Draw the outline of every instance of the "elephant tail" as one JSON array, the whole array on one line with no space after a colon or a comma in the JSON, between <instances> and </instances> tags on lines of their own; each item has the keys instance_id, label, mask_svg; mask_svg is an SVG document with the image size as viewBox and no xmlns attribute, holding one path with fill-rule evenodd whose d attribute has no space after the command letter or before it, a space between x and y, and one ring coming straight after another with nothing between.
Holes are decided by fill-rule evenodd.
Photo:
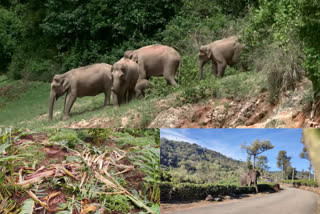
<instances>
[{"instance_id":1,"label":"elephant tail","mask_svg":"<svg viewBox=\"0 0 320 214\"><path fill-rule=\"evenodd\" d=\"M182 67L182 60L180 60L177 66L176 74L176 78L179 85L180 83L179 79L180 75L180 71Z\"/></svg>"}]
</instances>

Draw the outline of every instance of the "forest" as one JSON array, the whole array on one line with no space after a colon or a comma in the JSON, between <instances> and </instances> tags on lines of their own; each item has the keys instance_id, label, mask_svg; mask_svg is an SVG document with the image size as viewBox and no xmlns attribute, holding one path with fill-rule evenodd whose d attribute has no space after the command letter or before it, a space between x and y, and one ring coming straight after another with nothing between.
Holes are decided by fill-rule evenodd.
<instances>
[{"instance_id":1,"label":"forest","mask_svg":"<svg viewBox=\"0 0 320 214\"><path fill-rule=\"evenodd\" d=\"M277 103L283 91L295 89L305 75L309 80L310 86L303 95L302 101L308 110L319 97L320 83L320 53L319 49L320 7L316 1L306 0L270 0L175 0L157 0L153 1L139 0L133 2L108 0L44 0L2 0L0 6L0 108L3 110L1 116L7 124L14 114L20 119L12 122L17 125L22 119L22 112L28 111L29 119L47 113L48 88L54 74L64 73L72 68L100 62L112 64L122 57L125 51L139 48L147 45L160 43L175 48L183 58L178 77L179 87L168 87L162 78L152 78L152 87L147 91L145 99L164 97L175 92L180 93L173 105L178 106L189 103L196 103L203 99L211 97L237 99L253 97L267 90L269 103ZM198 54L200 46L231 35L237 35L245 46L240 61L241 69L237 67L227 67L226 78L219 80L214 78L207 72L204 80L198 81ZM136 111L143 112L143 120L136 126L145 127L150 123L159 110L142 107ZM87 106L76 110L77 114L85 109L96 109L101 99L96 99L90 104L82 102ZM26 105L31 109L20 109ZM141 106L140 101L135 101ZM91 119L91 115L85 117Z\"/></svg>"}]
</instances>

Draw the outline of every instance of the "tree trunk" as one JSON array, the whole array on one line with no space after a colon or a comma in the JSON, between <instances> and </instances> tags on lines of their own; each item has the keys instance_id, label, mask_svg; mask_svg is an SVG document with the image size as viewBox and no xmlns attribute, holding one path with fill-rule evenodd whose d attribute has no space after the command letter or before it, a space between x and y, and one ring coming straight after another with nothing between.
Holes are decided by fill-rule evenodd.
<instances>
[{"instance_id":1,"label":"tree trunk","mask_svg":"<svg viewBox=\"0 0 320 214\"><path fill-rule=\"evenodd\" d=\"M56 93L55 92L51 90L50 94L49 109L49 120L52 120L53 114L53 109L56 96Z\"/></svg>"},{"instance_id":2,"label":"tree trunk","mask_svg":"<svg viewBox=\"0 0 320 214\"><path fill-rule=\"evenodd\" d=\"M254 154L253 159L253 169L255 169L255 162L256 156Z\"/></svg>"}]
</instances>

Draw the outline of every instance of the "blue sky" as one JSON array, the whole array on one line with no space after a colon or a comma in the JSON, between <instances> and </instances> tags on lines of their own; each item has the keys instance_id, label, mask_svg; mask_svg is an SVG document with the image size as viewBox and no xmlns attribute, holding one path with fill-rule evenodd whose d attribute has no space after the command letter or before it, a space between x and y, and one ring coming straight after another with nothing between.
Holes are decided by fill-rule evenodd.
<instances>
[{"instance_id":1,"label":"blue sky","mask_svg":"<svg viewBox=\"0 0 320 214\"><path fill-rule=\"evenodd\" d=\"M248 144L252 142L256 139L263 140L269 140L275 147L271 150L267 151L261 154L268 157L270 170L279 170L276 165L278 152L281 150L287 151L287 155L291 157L292 166L297 168L297 170L307 170L310 163L306 160L299 158L299 155L303 148L303 144L300 142L302 135L302 129L182 129L160 129L160 137L178 141L183 141L191 143L195 143L201 146L221 153L234 159L246 161L247 154L244 150L240 148L241 144L246 143Z\"/></svg>"}]
</instances>

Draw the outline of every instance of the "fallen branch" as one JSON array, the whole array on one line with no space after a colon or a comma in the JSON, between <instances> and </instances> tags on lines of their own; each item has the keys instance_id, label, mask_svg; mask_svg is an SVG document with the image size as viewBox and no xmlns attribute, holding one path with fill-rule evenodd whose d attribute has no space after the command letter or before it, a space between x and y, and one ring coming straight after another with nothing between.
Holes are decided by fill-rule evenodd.
<instances>
[{"instance_id":1,"label":"fallen branch","mask_svg":"<svg viewBox=\"0 0 320 214\"><path fill-rule=\"evenodd\" d=\"M38 203L49 212L56 212L64 210L65 209L53 209L49 208L47 204L44 202L43 202L39 199L38 198L32 191L28 190L29 191L26 191L31 198Z\"/></svg>"}]
</instances>

